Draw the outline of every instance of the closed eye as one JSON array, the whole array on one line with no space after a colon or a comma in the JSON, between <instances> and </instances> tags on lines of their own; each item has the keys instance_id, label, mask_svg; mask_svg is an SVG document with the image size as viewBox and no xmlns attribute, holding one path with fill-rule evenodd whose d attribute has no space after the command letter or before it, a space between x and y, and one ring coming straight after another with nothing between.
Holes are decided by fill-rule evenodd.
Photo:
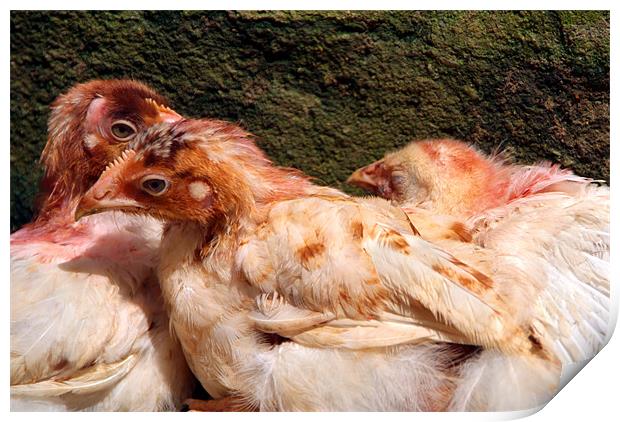
<instances>
[{"instance_id":1,"label":"closed eye","mask_svg":"<svg viewBox=\"0 0 620 422\"><path fill-rule=\"evenodd\" d=\"M393 187L399 187L403 185L405 181L405 177L404 175L396 174L392 174L391 178L391 182Z\"/></svg>"}]
</instances>

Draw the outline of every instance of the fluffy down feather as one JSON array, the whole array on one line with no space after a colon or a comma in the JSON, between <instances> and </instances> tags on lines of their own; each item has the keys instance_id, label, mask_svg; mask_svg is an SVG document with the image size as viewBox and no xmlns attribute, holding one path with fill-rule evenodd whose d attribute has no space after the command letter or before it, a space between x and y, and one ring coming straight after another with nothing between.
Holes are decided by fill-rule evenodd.
<instances>
[{"instance_id":1,"label":"fluffy down feather","mask_svg":"<svg viewBox=\"0 0 620 422\"><path fill-rule=\"evenodd\" d=\"M64 241L29 238L22 231L13 236L11 248L11 410L131 410L135 411L174 410L191 391L192 379L176 340L170 337L158 282L153 272L161 230L159 223L149 219L119 215L95 216L78 224L76 228L83 236L68 236Z\"/></svg>"}]
</instances>

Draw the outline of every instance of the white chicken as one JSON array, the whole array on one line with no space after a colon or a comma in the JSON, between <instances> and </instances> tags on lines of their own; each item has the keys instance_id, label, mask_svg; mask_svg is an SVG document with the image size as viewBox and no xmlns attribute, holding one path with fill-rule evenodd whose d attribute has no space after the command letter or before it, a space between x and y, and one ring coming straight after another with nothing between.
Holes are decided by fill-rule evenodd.
<instances>
[{"instance_id":1,"label":"white chicken","mask_svg":"<svg viewBox=\"0 0 620 422\"><path fill-rule=\"evenodd\" d=\"M498 157L489 157L463 142L452 140L428 140L412 143L380 160L354 172L348 182L392 200L403 208L413 220L424 214L435 222L419 229L423 235L433 239L435 226L456 224L462 239L504 254L511 254L518 257L517 265L524 271L536 275L540 281L540 294L516 305L529 310L536 320L535 329L539 335L553 340L553 351L564 365L590 359L603 347L609 334L609 190L558 166L543 163L533 166L513 165ZM508 356L492 351L487 351L463 367L461 384L456 391L452 409L513 408L531 400L528 394L538 381L530 375L536 371ZM506 391L505 385L517 385L519 393Z\"/></svg>"},{"instance_id":2,"label":"white chicken","mask_svg":"<svg viewBox=\"0 0 620 422\"><path fill-rule=\"evenodd\" d=\"M74 224L73 213L80 197L96 179L108 162L114 159L137 133L156 123L176 120L181 117L163 104L165 100L147 86L134 81L108 80L90 82L76 86L55 101L49 123L49 138L41 159L47 171L43 183L44 202L36 220L11 235L11 410L48 410L144 411L175 410L191 392L194 382L177 341L170 336L168 321L155 272L162 224L152 219L116 214L99 215Z\"/></svg>"},{"instance_id":3,"label":"white chicken","mask_svg":"<svg viewBox=\"0 0 620 422\"><path fill-rule=\"evenodd\" d=\"M313 185L302 173L272 165L246 132L231 124L211 120L185 121L152 129L132 142L129 150L113 163L80 201L75 218L111 210L155 216L168 221L162 242L159 276L172 323L195 375L216 400L202 409L309 410L445 410L455 397L456 353L463 359L476 359L460 348L461 343L479 346L538 372L525 407L537 406L557 390L560 364L546 331L540 331L537 317L520 304L536 301L541 291L538 275L524 270L518 257L439 235L433 243L423 239L416 226L425 216L411 218L382 199L354 199L338 191Z\"/></svg>"}]
</instances>

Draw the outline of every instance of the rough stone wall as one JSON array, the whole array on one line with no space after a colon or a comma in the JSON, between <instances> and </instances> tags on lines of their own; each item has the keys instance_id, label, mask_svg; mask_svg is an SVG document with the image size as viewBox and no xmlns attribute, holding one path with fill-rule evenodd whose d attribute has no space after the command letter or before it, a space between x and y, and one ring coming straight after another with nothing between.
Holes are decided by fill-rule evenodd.
<instances>
[{"instance_id":1,"label":"rough stone wall","mask_svg":"<svg viewBox=\"0 0 620 422\"><path fill-rule=\"evenodd\" d=\"M343 183L352 170L413 139L447 136L470 140L488 152L499 145L512 151L517 160L528 162L546 158L572 168L579 174L609 181L609 13L605 12L262 12L11 12L11 230L31 219L31 205L41 171L37 160L45 142L48 108L53 99L74 84L94 78L132 77L146 82L168 97L178 111L191 117L210 116L238 122L262 139L262 146L277 163L300 168L321 182L360 194Z\"/></svg>"}]
</instances>

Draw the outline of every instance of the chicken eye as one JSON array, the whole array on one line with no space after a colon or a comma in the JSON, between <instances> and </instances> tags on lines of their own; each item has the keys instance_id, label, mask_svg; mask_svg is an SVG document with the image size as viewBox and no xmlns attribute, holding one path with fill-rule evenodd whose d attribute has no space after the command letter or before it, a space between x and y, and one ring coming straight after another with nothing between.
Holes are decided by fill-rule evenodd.
<instances>
[{"instance_id":1,"label":"chicken eye","mask_svg":"<svg viewBox=\"0 0 620 422\"><path fill-rule=\"evenodd\" d=\"M396 188L400 187L404 183L405 179L404 175L394 174L391 177L391 183L394 188Z\"/></svg>"},{"instance_id":2,"label":"chicken eye","mask_svg":"<svg viewBox=\"0 0 620 422\"><path fill-rule=\"evenodd\" d=\"M159 177L148 177L142 180L141 185L142 189L148 193L154 196L158 196L164 193L168 189L169 184L166 180Z\"/></svg>"},{"instance_id":3,"label":"chicken eye","mask_svg":"<svg viewBox=\"0 0 620 422\"><path fill-rule=\"evenodd\" d=\"M137 131L135 127L131 122L124 120L116 120L111 126L111 131L114 138L120 141L127 141L134 137Z\"/></svg>"}]
</instances>

